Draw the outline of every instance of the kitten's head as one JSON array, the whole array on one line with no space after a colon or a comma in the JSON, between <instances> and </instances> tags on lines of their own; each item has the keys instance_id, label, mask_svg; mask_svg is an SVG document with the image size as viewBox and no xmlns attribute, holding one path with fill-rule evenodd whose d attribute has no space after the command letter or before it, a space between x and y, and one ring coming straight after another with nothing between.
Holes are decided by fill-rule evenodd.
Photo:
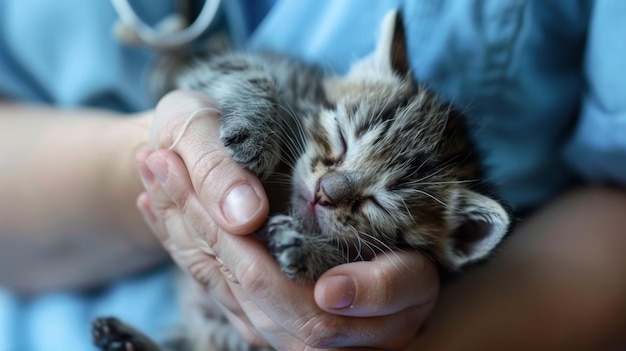
<instances>
[{"instance_id":1,"label":"kitten's head","mask_svg":"<svg viewBox=\"0 0 626 351\"><path fill-rule=\"evenodd\" d=\"M322 111L318 117L303 121L310 140L296 166L292 199L294 211L311 230L333 238L353 254L371 255L376 252L408 245L423 250L448 269L455 269L469 262L483 258L493 250L507 232L510 220L506 210L490 196L482 176L480 161L461 114L426 89L413 83L407 58L403 25L400 13L394 12L386 16L381 37L374 53L355 63L345 77L328 79L325 86L328 99L333 107Z\"/></svg>"}]
</instances>

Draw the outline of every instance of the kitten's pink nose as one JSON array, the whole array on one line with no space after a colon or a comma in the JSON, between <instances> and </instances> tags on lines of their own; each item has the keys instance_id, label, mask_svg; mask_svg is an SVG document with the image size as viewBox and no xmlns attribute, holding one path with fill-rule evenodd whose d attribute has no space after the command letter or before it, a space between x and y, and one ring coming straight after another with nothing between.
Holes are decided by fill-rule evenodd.
<instances>
[{"instance_id":1,"label":"kitten's pink nose","mask_svg":"<svg viewBox=\"0 0 626 351\"><path fill-rule=\"evenodd\" d=\"M319 180L318 187L316 194L316 202L322 206L333 206L345 202L353 195L353 187L347 176L340 172L332 172L325 175Z\"/></svg>"}]
</instances>

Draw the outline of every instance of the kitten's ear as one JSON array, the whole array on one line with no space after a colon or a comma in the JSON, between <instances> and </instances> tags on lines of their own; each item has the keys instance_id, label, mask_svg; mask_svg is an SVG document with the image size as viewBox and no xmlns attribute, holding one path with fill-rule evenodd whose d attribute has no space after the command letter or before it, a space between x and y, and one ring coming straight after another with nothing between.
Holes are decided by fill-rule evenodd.
<instances>
[{"instance_id":1,"label":"kitten's ear","mask_svg":"<svg viewBox=\"0 0 626 351\"><path fill-rule=\"evenodd\" d=\"M382 23L380 34L375 50L371 53L353 64L347 78L354 78L361 79L365 77L376 80L377 79L388 80L390 77L394 79L398 78L403 79L410 73L410 66L407 55L407 48L403 21L401 13L397 10L393 10L386 15Z\"/></svg>"},{"instance_id":2,"label":"kitten's ear","mask_svg":"<svg viewBox=\"0 0 626 351\"><path fill-rule=\"evenodd\" d=\"M403 18L400 10L393 10L386 15L382 23L381 31L374 55L374 60L382 68L389 69L400 77L403 77L409 74L410 66L408 59L407 50L406 37Z\"/></svg>"},{"instance_id":3,"label":"kitten's ear","mask_svg":"<svg viewBox=\"0 0 626 351\"><path fill-rule=\"evenodd\" d=\"M467 263L486 258L502 240L508 231L510 223L510 216L503 206L498 202L488 197L468 189L460 189L457 195L452 217L454 231L446 248L446 257L452 269L458 268Z\"/></svg>"}]
</instances>

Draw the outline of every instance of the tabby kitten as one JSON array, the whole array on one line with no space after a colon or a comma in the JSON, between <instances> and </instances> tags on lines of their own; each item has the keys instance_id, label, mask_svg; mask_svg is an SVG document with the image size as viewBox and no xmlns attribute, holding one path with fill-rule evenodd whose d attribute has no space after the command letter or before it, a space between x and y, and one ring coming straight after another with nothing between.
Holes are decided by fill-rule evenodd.
<instances>
[{"instance_id":1,"label":"tabby kitten","mask_svg":"<svg viewBox=\"0 0 626 351\"><path fill-rule=\"evenodd\" d=\"M485 258L500 242L508 229L510 218L502 205L492 197L481 170L481 162L461 113L439 99L430 91L412 81L401 15L394 11L385 18L380 40L374 52L354 64L345 77L325 76L313 68L284 57L246 53L231 53L207 59L199 59L177 68L170 76L174 87L204 92L217 102L222 113L220 136L234 160L270 184L291 168L288 208L271 217L259 234L287 276L295 280L313 281L331 267L355 260L368 260L380 253L391 254L394 250L412 248L427 254L445 270L456 270L468 263ZM250 349L214 310L197 306L195 319L198 325L191 328L195 336L188 350L205 351L212 347L219 350ZM95 343L104 350L158 350L156 345L115 319L99 319L94 325Z\"/></svg>"}]
</instances>

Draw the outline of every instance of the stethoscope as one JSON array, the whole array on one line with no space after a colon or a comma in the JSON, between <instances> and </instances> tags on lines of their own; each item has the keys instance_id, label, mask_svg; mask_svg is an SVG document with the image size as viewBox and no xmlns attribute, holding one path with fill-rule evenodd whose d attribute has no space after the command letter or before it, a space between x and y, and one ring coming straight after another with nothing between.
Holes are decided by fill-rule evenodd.
<instances>
[{"instance_id":1,"label":"stethoscope","mask_svg":"<svg viewBox=\"0 0 626 351\"><path fill-rule=\"evenodd\" d=\"M148 25L140 19L132 8L127 0L110 0L119 17L119 19L114 28L114 34L121 41L128 44L137 45L144 45L161 50L170 50L182 47L187 45L204 33L214 19L220 4L220 0L206 0L198 16L194 22L187 26L187 19L179 14L173 14L160 21L156 26L152 27Z\"/></svg>"}]
</instances>

